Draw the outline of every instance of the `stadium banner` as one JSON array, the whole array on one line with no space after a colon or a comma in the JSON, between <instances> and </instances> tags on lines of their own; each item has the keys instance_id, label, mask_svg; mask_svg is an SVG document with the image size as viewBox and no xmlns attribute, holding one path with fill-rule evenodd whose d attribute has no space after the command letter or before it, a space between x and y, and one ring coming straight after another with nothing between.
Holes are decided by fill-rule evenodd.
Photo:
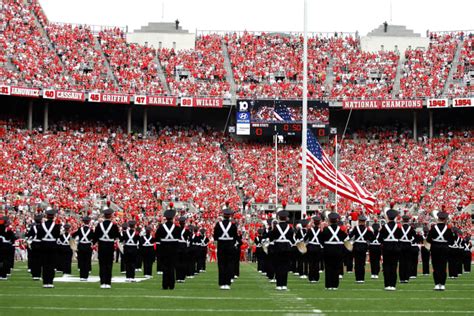
<instances>
[{"instance_id":1,"label":"stadium banner","mask_svg":"<svg viewBox=\"0 0 474 316\"><path fill-rule=\"evenodd\" d=\"M162 96L151 96L139 95L135 95L134 98L134 104L141 105L163 106L177 107L177 99L176 97Z\"/></svg>"},{"instance_id":2,"label":"stadium banner","mask_svg":"<svg viewBox=\"0 0 474 316\"><path fill-rule=\"evenodd\" d=\"M0 85L0 95L10 95L10 86Z\"/></svg>"},{"instance_id":3,"label":"stadium banner","mask_svg":"<svg viewBox=\"0 0 474 316\"><path fill-rule=\"evenodd\" d=\"M113 103L116 104L129 104L130 102L130 95L122 94L99 93L98 93L89 93L89 99L88 97L89 102Z\"/></svg>"},{"instance_id":4,"label":"stadium banner","mask_svg":"<svg viewBox=\"0 0 474 316\"><path fill-rule=\"evenodd\" d=\"M36 88L28 88L18 87L12 86L14 87L4 85L0 85L0 94L3 95L11 95L15 96L24 97L39 98L41 94L41 93L40 89Z\"/></svg>"},{"instance_id":5,"label":"stadium banner","mask_svg":"<svg viewBox=\"0 0 474 316\"><path fill-rule=\"evenodd\" d=\"M449 100L445 98L443 99L427 99L427 108L448 108L449 104L448 101Z\"/></svg>"},{"instance_id":6,"label":"stadium banner","mask_svg":"<svg viewBox=\"0 0 474 316\"><path fill-rule=\"evenodd\" d=\"M17 96L21 96L28 97L39 98L41 93L40 89L36 88L26 88L13 86L11 87L10 88L10 94L8 95Z\"/></svg>"},{"instance_id":7,"label":"stadium banner","mask_svg":"<svg viewBox=\"0 0 474 316\"><path fill-rule=\"evenodd\" d=\"M193 107L193 98L187 97L182 97L180 103L181 107Z\"/></svg>"},{"instance_id":8,"label":"stadium banner","mask_svg":"<svg viewBox=\"0 0 474 316\"><path fill-rule=\"evenodd\" d=\"M181 107L193 107L214 108L222 108L223 106L224 100L219 98L200 98L186 97L182 97L180 103Z\"/></svg>"},{"instance_id":9,"label":"stadium banner","mask_svg":"<svg viewBox=\"0 0 474 316\"><path fill-rule=\"evenodd\" d=\"M453 101L453 107L473 107L474 105L474 98L454 98Z\"/></svg>"},{"instance_id":10,"label":"stadium banner","mask_svg":"<svg viewBox=\"0 0 474 316\"><path fill-rule=\"evenodd\" d=\"M423 106L423 100L405 100L388 99L384 100L355 100L343 101L343 108L348 110L352 109L356 110L361 109L361 110L366 109L421 109Z\"/></svg>"},{"instance_id":11,"label":"stadium banner","mask_svg":"<svg viewBox=\"0 0 474 316\"><path fill-rule=\"evenodd\" d=\"M85 94L84 92L66 91L62 90L58 90L57 89L55 98L58 100L62 100L79 101L84 102L85 100Z\"/></svg>"},{"instance_id":12,"label":"stadium banner","mask_svg":"<svg viewBox=\"0 0 474 316\"><path fill-rule=\"evenodd\" d=\"M46 99L55 99L55 90L48 89L44 89L43 92L43 98Z\"/></svg>"},{"instance_id":13,"label":"stadium banner","mask_svg":"<svg viewBox=\"0 0 474 316\"><path fill-rule=\"evenodd\" d=\"M223 99L215 98L193 98L193 107L198 107L217 108L222 108L223 106Z\"/></svg>"},{"instance_id":14,"label":"stadium banner","mask_svg":"<svg viewBox=\"0 0 474 316\"><path fill-rule=\"evenodd\" d=\"M236 128L236 134L239 135L250 135L250 115L252 115L248 112L236 112L236 123L237 121Z\"/></svg>"}]
</instances>

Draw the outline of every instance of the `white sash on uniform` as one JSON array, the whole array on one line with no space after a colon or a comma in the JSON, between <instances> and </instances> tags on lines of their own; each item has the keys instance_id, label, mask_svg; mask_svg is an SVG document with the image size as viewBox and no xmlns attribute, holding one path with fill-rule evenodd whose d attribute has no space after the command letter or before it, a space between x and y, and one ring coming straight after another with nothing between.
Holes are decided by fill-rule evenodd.
<instances>
[{"instance_id":1,"label":"white sash on uniform","mask_svg":"<svg viewBox=\"0 0 474 316\"><path fill-rule=\"evenodd\" d=\"M90 244L92 243L88 236L90 234L91 230L90 227L87 231L87 233L84 232L84 227L81 227L80 230L82 234L82 236L80 240L79 239L79 243L84 244Z\"/></svg>"},{"instance_id":2,"label":"white sash on uniform","mask_svg":"<svg viewBox=\"0 0 474 316\"><path fill-rule=\"evenodd\" d=\"M163 226L167 234L165 238L163 239L161 239L161 241L170 242L176 241L172 234L174 230L175 226L174 224L169 228L165 225L167 224L163 224Z\"/></svg>"},{"instance_id":3,"label":"white sash on uniform","mask_svg":"<svg viewBox=\"0 0 474 316\"><path fill-rule=\"evenodd\" d=\"M334 232L333 228L331 226L327 226L332 235L332 237L324 244L334 245L343 244L343 243L339 238L337 235L340 230L340 229L339 225Z\"/></svg>"},{"instance_id":4,"label":"white sash on uniform","mask_svg":"<svg viewBox=\"0 0 474 316\"><path fill-rule=\"evenodd\" d=\"M154 245L151 242L151 240L153 237L151 234L148 239L146 236L143 236L144 240L144 242L142 246L145 247L149 247Z\"/></svg>"},{"instance_id":5,"label":"white sash on uniform","mask_svg":"<svg viewBox=\"0 0 474 316\"><path fill-rule=\"evenodd\" d=\"M291 243L286 237L286 235L288 232L290 228L288 224L284 232L283 230L282 230L279 224L277 224L276 227L280 234L280 237L274 241L277 242L281 243L282 242L286 242Z\"/></svg>"},{"instance_id":6,"label":"white sash on uniform","mask_svg":"<svg viewBox=\"0 0 474 316\"><path fill-rule=\"evenodd\" d=\"M414 238L408 239L408 235L411 230L411 228L409 225L406 231L405 230L403 226L403 224L401 228L403 234L400 240L400 242L410 242L410 243L412 242Z\"/></svg>"},{"instance_id":7,"label":"white sash on uniform","mask_svg":"<svg viewBox=\"0 0 474 316\"><path fill-rule=\"evenodd\" d=\"M134 239L135 233L131 234L130 233L130 229L127 229L125 232L128 238L126 242L125 243L126 246L138 246L138 241L137 243Z\"/></svg>"},{"instance_id":8,"label":"white sash on uniform","mask_svg":"<svg viewBox=\"0 0 474 316\"><path fill-rule=\"evenodd\" d=\"M46 223L42 223L42 226L45 232L45 236L42 239L42 241L46 241L50 242L52 241L56 241L56 239L52 236L52 232L55 226L55 223L53 222L48 230L45 224Z\"/></svg>"},{"instance_id":9,"label":"white sash on uniform","mask_svg":"<svg viewBox=\"0 0 474 316\"><path fill-rule=\"evenodd\" d=\"M320 232L319 228L316 232L312 226L311 230L313 234L313 235L312 239L307 243L309 244L316 245L320 245L319 239L318 237Z\"/></svg>"},{"instance_id":10,"label":"white sash on uniform","mask_svg":"<svg viewBox=\"0 0 474 316\"><path fill-rule=\"evenodd\" d=\"M435 225L434 227L438 235L437 237L432 240L439 243L447 243L447 241L444 237L444 235L447 230L447 226L446 224L441 232L438 225Z\"/></svg>"},{"instance_id":11,"label":"white sash on uniform","mask_svg":"<svg viewBox=\"0 0 474 316\"><path fill-rule=\"evenodd\" d=\"M389 242L398 242L398 239L395 238L395 235L394 235L397 228L397 224L394 225L392 230L388 225L389 224L385 224L385 227L388 233L387 239L386 237L384 240L384 241Z\"/></svg>"},{"instance_id":12,"label":"white sash on uniform","mask_svg":"<svg viewBox=\"0 0 474 316\"><path fill-rule=\"evenodd\" d=\"M104 229L104 225L102 221L99 225L103 233L102 237L99 238L100 241L109 242L114 242L114 240L109 237L109 232L110 232L113 225L112 221L107 229Z\"/></svg>"},{"instance_id":13,"label":"white sash on uniform","mask_svg":"<svg viewBox=\"0 0 474 316\"><path fill-rule=\"evenodd\" d=\"M353 242L358 243L367 243L367 242L364 238L364 237L368 230L366 227L363 232L361 232L359 226L356 226L357 231L359 235L355 241Z\"/></svg>"},{"instance_id":14,"label":"white sash on uniform","mask_svg":"<svg viewBox=\"0 0 474 316\"><path fill-rule=\"evenodd\" d=\"M65 239L66 240L62 241L61 237L57 240L57 244L60 245L64 246L68 246L70 245L69 242L71 236L69 235L71 234L68 234Z\"/></svg>"},{"instance_id":15,"label":"white sash on uniform","mask_svg":"<svg viewBox=\"0 0 474 316\"><path fill-rule=\"evenodd\" d=\"M229 232L232 224L230 221L227 226L228 227L224 227L223 223L221 222L219 222L220 227L222 231L222 235L217 239L220 240L224 240L222 241L229 240L234 240L232 239L234 238L230 237Z\"/></svg>"}]
</instances>

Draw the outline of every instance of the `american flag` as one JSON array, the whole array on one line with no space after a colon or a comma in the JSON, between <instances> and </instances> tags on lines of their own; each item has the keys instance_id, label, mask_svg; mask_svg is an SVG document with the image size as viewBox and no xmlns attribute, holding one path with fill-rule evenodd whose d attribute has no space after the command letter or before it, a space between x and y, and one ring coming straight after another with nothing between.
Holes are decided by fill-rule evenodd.
<instances>
[{"instance_id":1,"label":"american flag","mask_svg":"<svg viewBox=\"0 0 474 316\"><path fill-rule=\"evenodd\" d=\"M275 106L274 111L274 116L277 121L293 121L293 119L287 107L283 105L279 105L281 106Z\"/></svg>"},{"instance_id":2,"label":"american flag","mask_svg":"<svg viewBox=\"0 0 474 316\"><path fill-rule=\"evenodd\" d=\"M307 166L313 173L319 183L333 192L336 192L336 187L338 194L352 201L363 205L369 212L373 212L374 210L375 197L350 177L336 169L328 157L324 152L319 142L312 132L308 130L307 135Z\"/></svg>"}]
</instances>

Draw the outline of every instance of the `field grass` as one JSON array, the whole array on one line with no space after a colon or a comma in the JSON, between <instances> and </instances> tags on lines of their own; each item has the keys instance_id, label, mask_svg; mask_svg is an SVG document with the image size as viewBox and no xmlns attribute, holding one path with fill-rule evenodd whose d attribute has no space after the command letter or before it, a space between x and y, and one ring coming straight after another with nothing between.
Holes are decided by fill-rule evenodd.
<instances>
[{"instance_id":1,"label":"field grass","mask_svg":"<svg viewBox=\"0 0 474 316\"><path fill-rule=\"evenodd\" d=\"M100 289L97 283L55 283L55 289L43 289L38 281L32 281L26 270L25 264L20 263L15 266L15 270L10 280L0 282L0 315L10 316L17 315L143 315L147 314L190 315L218 314L223 315L296 315L301 314L347 315L351 314L416 315L424 314L433 315L474 315L474 274L465 274L456 280L448 280L445 292L434 292L432 277L421 276L407 284L399 284L396 292L384 292L382 278L375 280L368 279L365 284L355 284L353 274L346 274L338 291L324 291L324 278L317 284L311 284L292 275L289 276L289 292L276 292L274 284L269 283L266 278L260 275L253 264L241 264L241 276L233 285L230 291L218 290L216 264L208 264L208 271L199 275L193 279L188 279L185 284L177 284L174 291L161 290L161 277L156 275L150 280L132 284L113 284L111 290ZM94 263L92 275L97 275L98 266ZM114 264L114 273L119 276L118 265Z\"/></svg>"}]
</instances>

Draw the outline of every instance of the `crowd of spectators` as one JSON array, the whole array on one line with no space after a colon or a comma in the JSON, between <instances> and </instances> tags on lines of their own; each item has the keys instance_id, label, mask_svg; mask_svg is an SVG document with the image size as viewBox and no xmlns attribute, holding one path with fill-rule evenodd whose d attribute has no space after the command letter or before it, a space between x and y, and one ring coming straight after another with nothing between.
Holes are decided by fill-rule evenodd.
<instances>
[{"instance_id":1,"label":"crowd of spectators","mask_svg":"<svg viewBox=\"0 0 474 316\"><path fill-rule=\"evenodd\" d=\"M7 0L0 2L1 12L0 27L2 31L0 35L0 58L3 64L0 68L0 81L5 84L35 87L62 88L69 86L69 79L63 75L63 68L59 58L54 51L50 50L48 40L42 35L28 6L23 1L13 0ZM9 61L15 69L7 67Z\"/></svg>"},{"instance_id":2,"label":"crowd of spectators","mask_svg":"<svg viewBox=\"0 0 474 316\"><path fill-rule=\"evenodd\" d=\"M247 232L255 228L245 216L243 201L248 208L257 203L277 203L275 192L277 186L278 201L299 204L301 195L298 159L300 152L298 144L280 144L278 152L278 179L275 179L275 151L272 144L267 144L237 141L209 128L199 127L154 127L146 139L127 135L112 123L104 124L61 122L51 125L51 131L45 132L38 130L31 132L21 129L24 121L0 121L0 190L3 202L24 213L22 223L26 223L38 204L47 203L60 210L60 219L75 224L79 215L92 212L98 214L100 201L108 201L117 206L120 220L136 219L145 224L157 224L161 219L162 201L188 202L198 211L189 215L189 222L211 230L225 202L238 212L237 218ZM470 132L444 134L434 139L413 141L406 132L388 129L359 131L350 135L341 145L338 167L377 197L376 210L383 211L391 200L407 209L412 208L416 214L428 214L443 207L453 215L453 220L465 227L471 223L458 211L473 202L473 139ZM308 179L308 201L329 209L335 198L327 189L319 185L309 172ZM344 214L352 210L363 211L361 207L339 197L338 211ZM335 156L331 142L322 146L330 157Z\"/></svg>"},{"instance_id":3,"label":"crowd of spectators","mask_svg":"<svg viewBox=\"0 0 474 316\"><path fill-rule=\"evenodd\" d=\"M392 92L399 58L398 54L394 52L382 51L375 53L363 52L358 47L350 46L346 51L339 54L335 54L333 70L335 78L331 95L331 99L380 99L390 97Z\"/></svg>"},{"instance_id":4,"label":"crowd of spectators","mask_svg":"<svg viewBox=\"0 0 474 316\"><path fill-rule=\"evenodd\" d=\"M3 195L20 194L33 204L45 201L60 208L78 212L98 199L103 198L113 202L123 208L131 211L148 210L155 210L159 205L146 185L139 185L137 181L117 156L113 154L108 144L116 134L107 128L89 129L75 129L67 127L44 133L37 131L31 132L10 127L3 135L0 143L1 149L0 167L2 171L2 179L0 183L0 191Z\"/></svg>"},{"instance_id":5,"label":"crowd of spectators","mask_svg":"<svg viewBox=\"0 0 474 316\"><path fill-rule=\"evenodd\" d=\"M222 133L208 130L203 128L174 128L164 127L156 130L156 136L145 139L134 140L125 135L118 135L112 145L116 154L124 160L136 176L138 181L145 186L149 186L152 192L161 200L181 201L193 203L198 209L208 214L217 214L220 210L220 205L227 200L233 208L238 208L240 199L235 186L233 185L231 172L226 166L227 157L220 147L225 138Z\"/></svg>"},{"instance_id":6,"label":"crowd of spectators","mask_svg":"<svg viewBox=\"0 0 474 316\"><path fill-rule=\"evenodd\" d=\"M112 79L108 77L107 69L104 59L100 50L96 48L94 36L89 26L75 26L67 24L54 24L50 23L45 28L48 35L57 54L61 59L67 71L76 84L76 89L92 91L113 91L117 90Z\"/></svg>"},{"instance_id":7,"label":"crowd of spectators","mask_svg":"<svg viewBox=\"0 0 474 316\"><path fill-rule=\"evenodd\" d=\"M205 34L197 36L194 49L182 50L149 47L127 42L123 31L117 28L103 30L94 35L89 26L76 26L49 22L38 0L6 0L1 3L0 38L0 73L2 83L43 88L120 92L131 94L167 94L166 90L158 75L159 67L163 66L166 82L172 95L180 96L232 98L231 89L225 69L224 52L228 51L237 97L293 99L302 97L303 65L303 36L299 34L267 33L251 33ZM392 96L400 56L395 52L383 51L372 53L361 51L358 35L340 34L310 34L308 41L308 98L315 99L344 100L349 99L380 99ZM460 33L430 33L430 43L427 49L410 49L406 51L400 82L400 90L397 97L408 98L439 97L447 89L448 95L454 97L472 95L471 75L473 66L473 36ZM462 42L462 47L459 67L454 70L454 82L446 85L457 47ZM111 72L106 68L110 64Z\"/></svg>"},{"instance_id":8,"label":"crowd of spectators","mask_svg":"<svg viewBox=\"0 0 474 316\"><path fill-rule=\"evenodd\" d=\"M99 33L98 39L105 55L108 60L120 88L122 92L129 93L163 95L165 92L158 76L156 54L153 48L126 42L125 35L122 30L116 28L114 29L107 29Z\"/></svg>"},{"instance_id":9,"label":"crowd of spectators","mask_svg":"<svg viewBox=\"0 0 474 316\"><path fill-rule=\"evenodd\" d=\"M463 45L461 51L459 59L459 63L455 72L453 76L453 83L450 83L448 90L448 95L452 97L468 96L472 96L474 93L474 82L472 78L474 77L474 34L470 34L464 37Z\"/></svg>"},{"instance_id":10,"label":"crowd of spectators","mask_svg":"<svg viewBox=\"0 0 474 316\"><path fill-rule=\"evenodd\" d=\"M303 37L299 35L295 36L284 34L269 34L263 33L259 35L245 31L241 36L236 33L228 34L224 36L233 70L234 78L237 85L237 96L242 97L252 97L269 98L273 97L286 98L302 98L302 76L303 64L302 60L303 46ZM326 90L325 84L327 67L329 63L331 43L339 40L332 38L321 38L316 36L309 39L308 44L308 96L314 98L322 98Z\"/></svg>"},{"instance_id":11,"label":"crowd of spectators","mask_svg":"<svg viewBox=\"0 0 474 316\"><path fill-rule=\"evenodd\" d=\"M444 34L430 33L430 43L428 49L410 49L405 52L405 56L406 60L402 70L403 74L400 80L400 98L409 98L438 97L443 93L444 87L453 63L454 57L460 38L460 33Z\"/></svg>"},{"instance_id":12,"label":"crowd of spectators","mask_svg":"<svg viewBox=\"0 0 474 316\"><path fill-rule=\"evenodd\" d=\"M176 51L173 49L160 48L158 52L161 65L164 67L167 78L172 94L180 96L205 96L230 98L230 85L226 80L226 72L224 68L224 58L221 46L221 37L215 34L209 35L201 35L196 38L195 47L193 50L184 50Z\"/></svg>"}]
</instances>

